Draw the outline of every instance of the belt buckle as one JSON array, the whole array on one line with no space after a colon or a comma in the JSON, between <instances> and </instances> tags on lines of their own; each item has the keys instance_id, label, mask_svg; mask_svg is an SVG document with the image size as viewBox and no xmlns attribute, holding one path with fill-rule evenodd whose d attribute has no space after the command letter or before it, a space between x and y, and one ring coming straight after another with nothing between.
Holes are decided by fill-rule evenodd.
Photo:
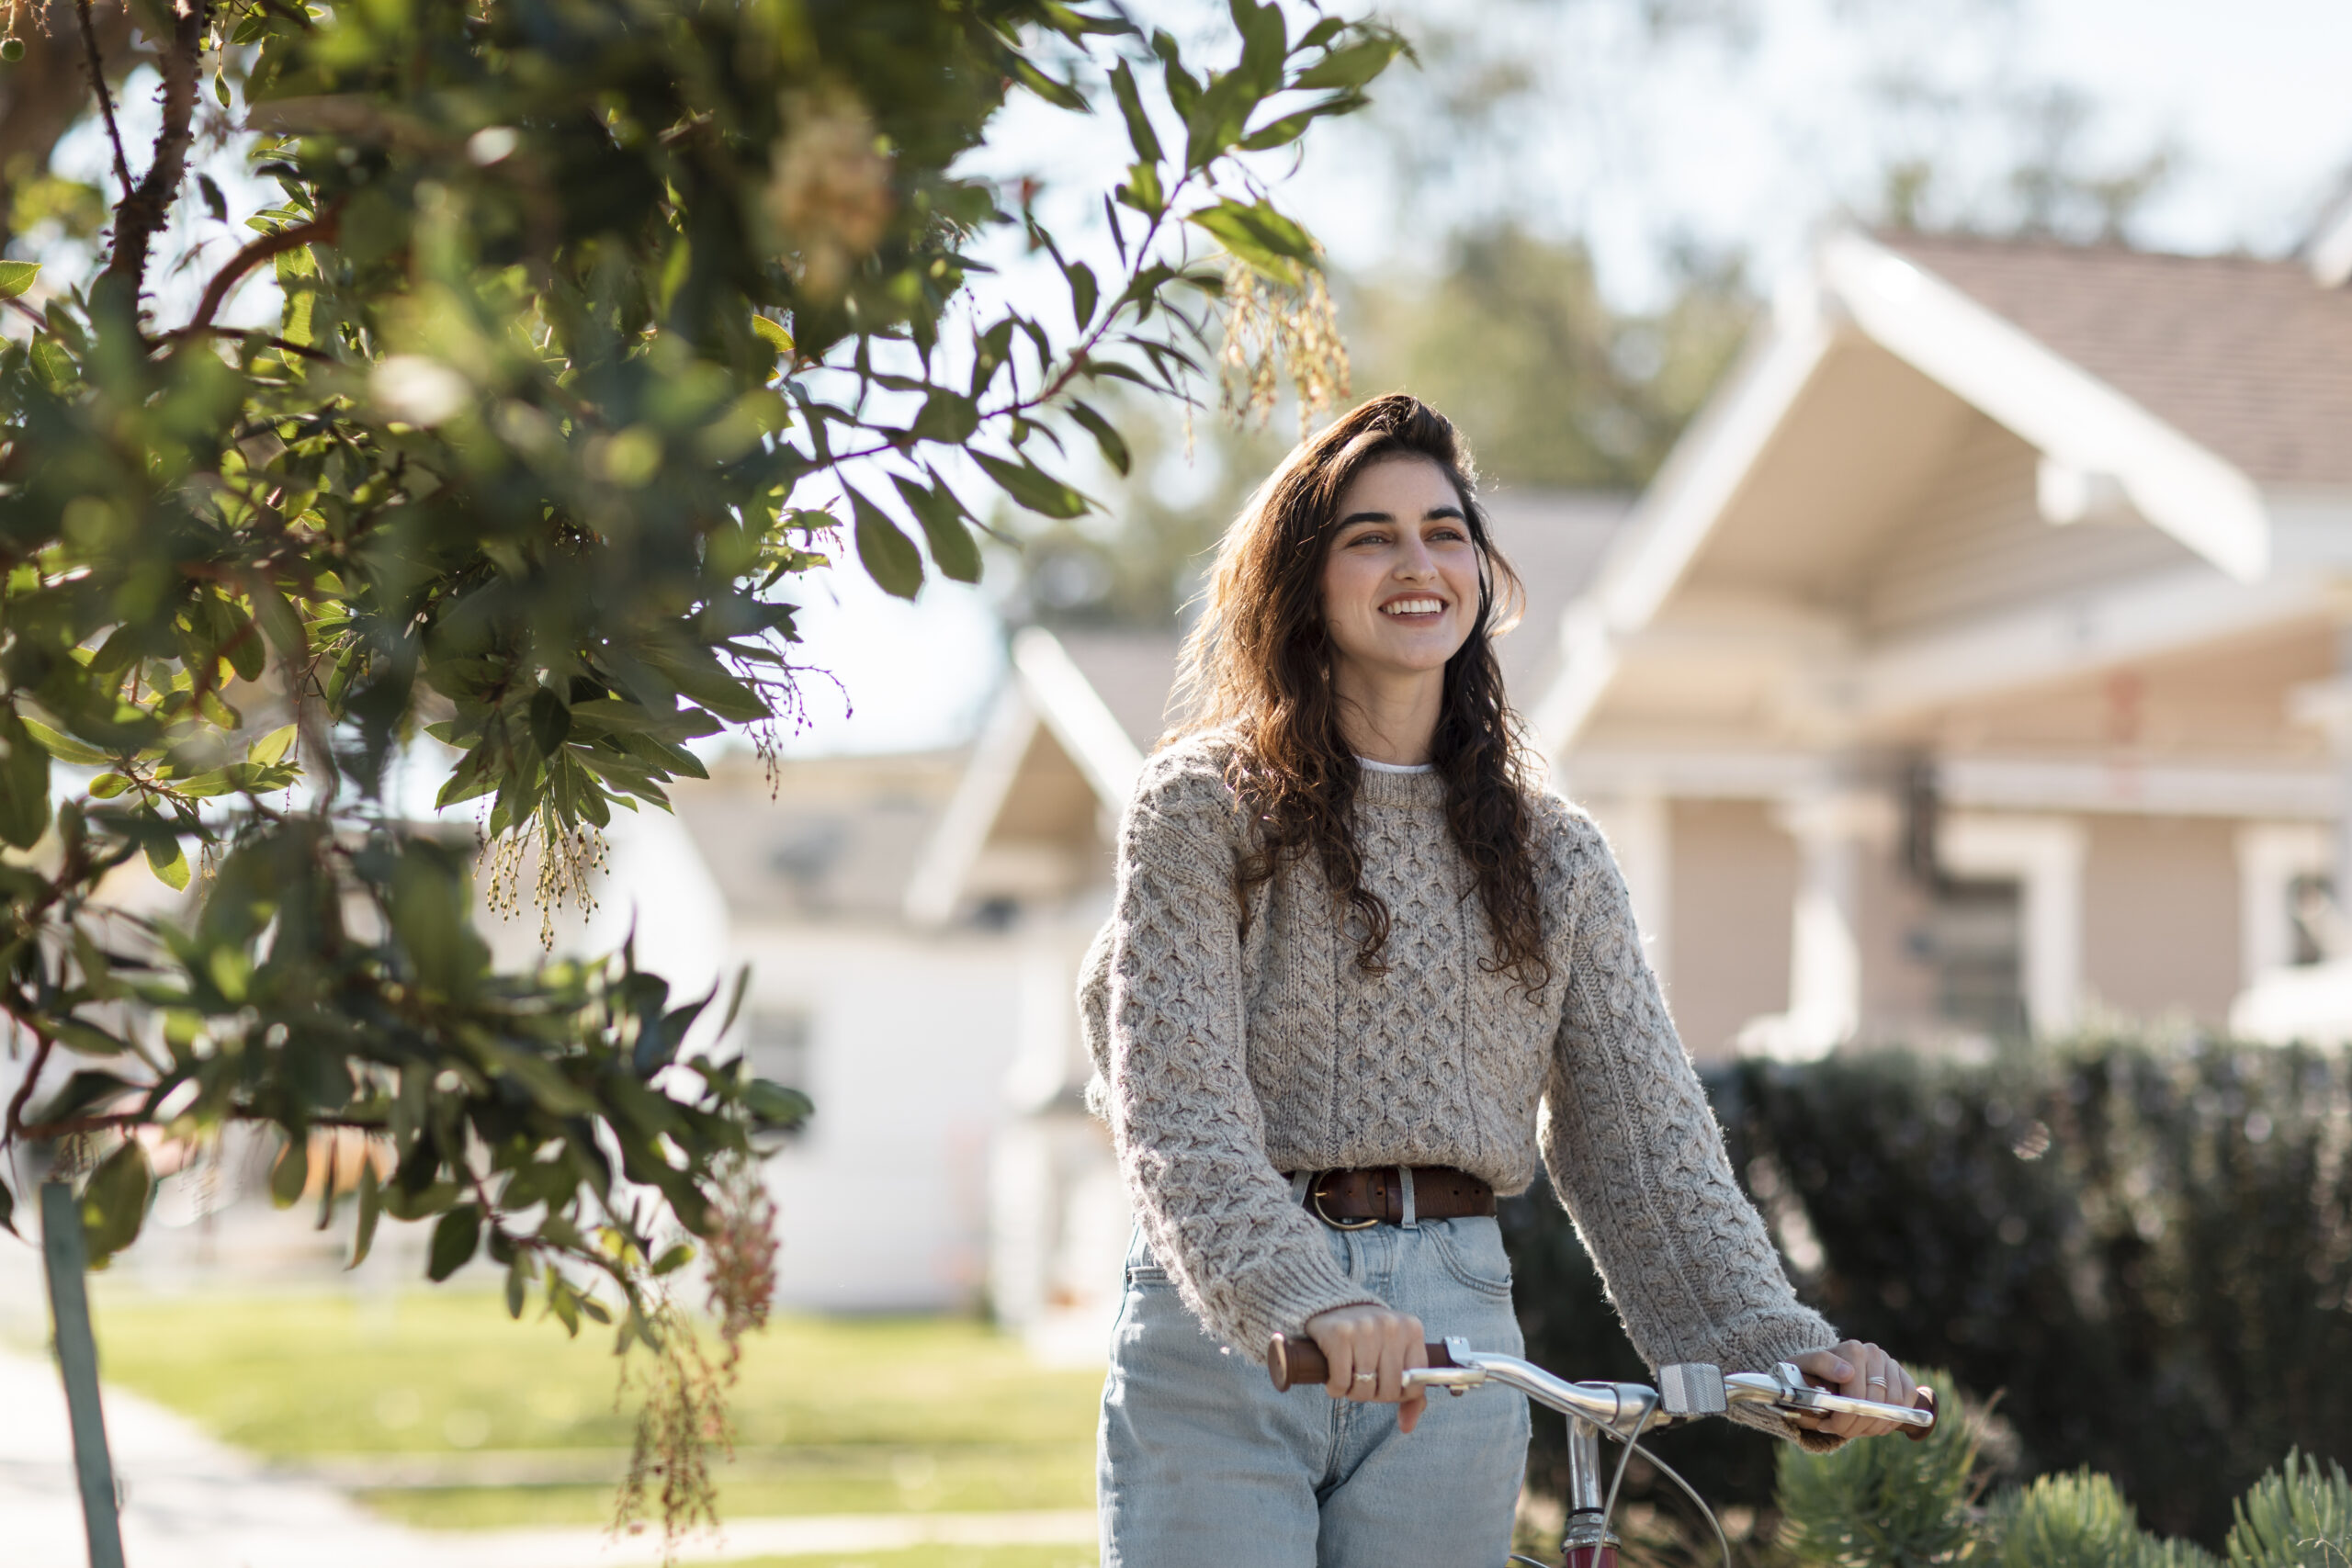
<instances>
[{"instance_id":1,"label":"belt buckle","mask_svg":"<svg viewBox=\"0 0 2352 1568\"><path fill-rule=\"evenodd\" d=\"M1316 1217L1332 1228L1347 1231L1352 1231L1374 1227L1381 1223L1377 1217L1353 1220L1336 1218L1328 1213L1323 1207L1322 1181L1332 1172L1327 1170L1317 1173L1308 1189L1308 1206Z\"/></svg>"}]
</instances>

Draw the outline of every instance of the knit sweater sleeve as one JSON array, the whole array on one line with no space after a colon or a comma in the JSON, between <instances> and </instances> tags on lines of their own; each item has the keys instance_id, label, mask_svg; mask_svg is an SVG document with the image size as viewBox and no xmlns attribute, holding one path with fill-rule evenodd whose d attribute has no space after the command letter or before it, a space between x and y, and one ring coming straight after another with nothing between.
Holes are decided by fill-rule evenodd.
<instances>
[{"instance_id":1,"label":"knit sweater sleeve","mask_svg":"<svg viewBox=\"0 0 2352 1568\"><path fill-rule=\"evenodd\" d=\"M1317 1224L1297 1204L1266 1153L1262 1110L1247 1071L1240 921L1230 799L1214 764L1179 752L1153 760L1122 826L1115 904L1102 960L1104 1105L1141 1228L1190 1309L1214 1337L1255 1358L1276 1332L1297 1335L1307 1318L1332 1308L1374 1301L1336 1264Z\"/></svg>"},{"instance_id":2,"label":"knit sweater sleeve","mask_svg":"<svg viewBox=\"0 0 2352 1568\"><path fill-rule=\"evenodd\" d=\"M1710 1361L1728 1371L1755 1371L1838 1342L1830 1324L1797 1301L1759 1216L1736 1182L1718 1125L1643 953L1624 885L1604 839L1589 819L1564 807L1558 812L1550 903L1569 923L1565 1011L1548 1068L1541 1140L1546 1165L1637 1350L1654 1367L1678 1361ZM1795 1428L1756 1406L1739 1406L1733 1416L1818 1450L1837 1447L1840 1439Z\"/></svg>"}]
</instances>

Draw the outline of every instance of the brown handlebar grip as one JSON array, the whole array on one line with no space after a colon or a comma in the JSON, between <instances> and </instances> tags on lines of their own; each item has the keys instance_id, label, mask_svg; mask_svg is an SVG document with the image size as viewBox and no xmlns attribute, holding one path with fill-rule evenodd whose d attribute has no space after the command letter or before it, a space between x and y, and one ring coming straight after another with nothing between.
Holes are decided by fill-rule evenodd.
<instances>
[{"instance_id":1,"label":"brown handlebar grip","mask_svg":"<svg viewBox=\"0 0 2352 1568\"><path fill-rule=\"evenodd\" d=\"M1285 1393L1295 1386L1326 1383L1329 1375L1329 1362L1322 1350L1309 1338L1294 1339L1278 1333L1271 1338L1265 1360L1275 1391ZM1431 1367L1451 1367L1454 1365L1442 1343L1425 1344L1427 1364Z\"/></svg>"},{"instance_id":2,"label":"brown handlebar grip","mask_svg":"<svg viewBox=\"0 0 2352 1568\"><path fill-rule=\"evenodd\" d=\"M1938 1402L1935 1391L1932 1387L1922 1386L1917 1390L1913 1408L1925 1410L1932 1416L1938 1415ZM1932 1425L1926 1427L1906 1427L1903 1428L1904 1434L1915 1442L1924 1440L1932 1435L1936 1428Z\"/></svg>"}]
</instances>

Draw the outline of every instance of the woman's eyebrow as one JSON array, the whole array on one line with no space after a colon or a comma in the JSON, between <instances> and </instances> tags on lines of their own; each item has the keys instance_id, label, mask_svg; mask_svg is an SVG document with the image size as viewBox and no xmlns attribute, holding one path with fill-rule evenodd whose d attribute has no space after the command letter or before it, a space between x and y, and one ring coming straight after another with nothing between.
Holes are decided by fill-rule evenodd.
<instances>
[{"instance_id":1,"label":"woman's eyebrow","mask_svg":"<svg viewBox=\"0 0 2352 1568\"><path fill-rule=\"evenodd\" d=\"M1367 511L1351 513L1340 519L1336 526L1342 529L1360 523L1383 523L1393 524L1396 520L1394 514L1385 512ZM1449 519L1466 522L1466 515L1460 508L1451 505L1443 505L1428 510L1423 516L1424 521Z\"/></svg>"}]
</instances>

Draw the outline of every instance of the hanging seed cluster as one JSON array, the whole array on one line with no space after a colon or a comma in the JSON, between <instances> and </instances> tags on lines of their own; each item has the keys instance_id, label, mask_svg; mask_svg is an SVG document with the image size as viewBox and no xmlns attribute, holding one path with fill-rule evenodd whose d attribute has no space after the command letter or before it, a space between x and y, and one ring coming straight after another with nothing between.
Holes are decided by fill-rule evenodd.
<instances>
[{"instance_id":1,"label":"hanging seed cluster","mask_svg":"<svg viewBox=\"0 0 2352 1568\"><path fill-rule=\"evenodd\" d=\"M599 906L593 891L595 876L610 869L610 844L602 830L584 824L566 829L548 811L535 814L522 828L492 839L478 824L478 840L488 877L486 897L489 908L505 921L520 917L526 868L533 874L530 904L540 916L540 940L544 950L553 950L556 909L564 905L575 906L583 919L593 915Z\"/></svg>"},{"instance_id":2,"label":"hanging seed cluster","mask_svg":"<svg viewBox=\"0 0 2352 1568\"><path fill-rule=\"evenodd\" d=\"M1228 259L1224 299L1225 333L1218 361L1221 406L1240 423L1261 423L1272 413L1286 378L1295 401L1302 436L1315 417L1350 396L1350 362L1324 276L1316 267L1302 268L1303 280L1295 286L1275 282L1239 259Z\"/></svg>"}]
</instances>

